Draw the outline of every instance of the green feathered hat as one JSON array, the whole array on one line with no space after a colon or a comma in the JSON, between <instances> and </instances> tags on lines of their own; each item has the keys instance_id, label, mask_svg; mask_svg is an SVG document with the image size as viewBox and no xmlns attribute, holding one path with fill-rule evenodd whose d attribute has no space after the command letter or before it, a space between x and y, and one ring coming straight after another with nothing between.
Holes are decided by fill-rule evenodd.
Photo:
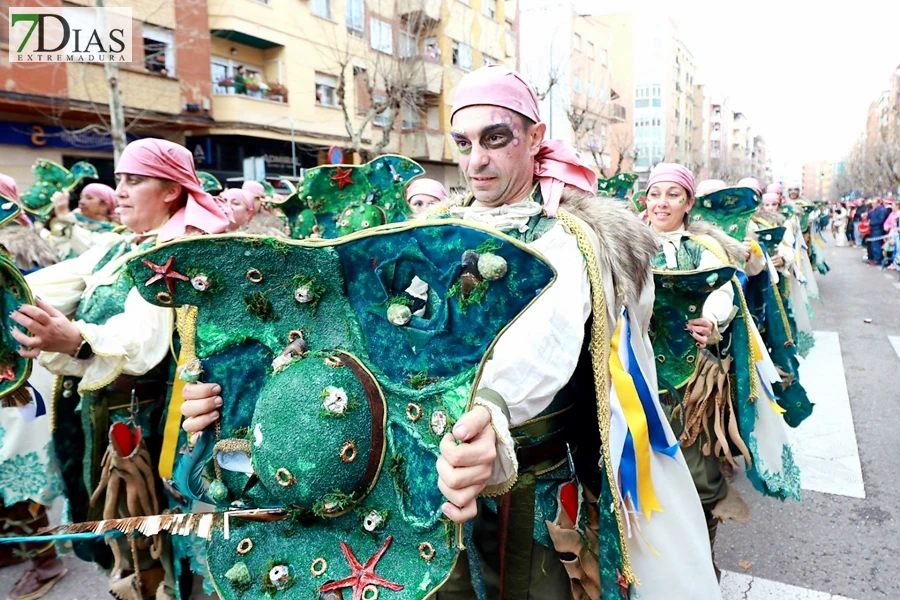
<instances>
[{"instance_id":1,"label":"green feathered hat","mask_svg":"<svg viewBox=\"0 0 900 600\"><path fill-rule=\"evenodd\" d=\"M622 199L626 198L627 192L633 188L634 184L638 179L638 175L631 173L621 173L609 179L598 178L598 189L599 195L604 196Z\"/></svg>"},{"instance_id":2,"label":"green feathered hat","mask_svg":"<svg viewBox=\"0 0 900 600\"><path fill-rule=\"evenodd\" d=\"M39 159L32 168L35 181L24 193L20 194L20 198L26 211L42 219L46 219L53 210L52 199L53 194L59 191L72 191L83 179L98 179L99 175L95 167L88 162L82 161L74 164L70 170L52 161L44 159Z\"/></svg>"},{"instance_id":3,"label":"green feathered hat","mask_svg":"<svg viewBox=\"0 0 900 600\"><path fill-rule=\"evenodd\" d=\"M280 207L288 218L294 239L309 238L315 226L318 237L333 238L354 231L359 231L382 224L405 221L412 214L404 196L406 187L411 180L424 174L424 169L417 163L400 155L384 155L362 165L324 165L307 170L302 183L297 190L281 203L272 203ZM350 215L344 214L347 209L355 209Z\"/></svg>"},{"instance_id":4,"label":"green feathered hat","mask_svg":"<svg viewBox=\"0 0 900 600\"><path fill-rule=\"evenodd\" d=\"M704 220L724 230L729 236L741 242L745 239L747 227L751 218L757 210L760 198L753 189L746 187L729 187L697 198L690 217L692 221Z\"/></svg>"},{"instance_id":5,"label":"green feathered hat","mask_svg":"<svg viewBox=\"0 0 900 600\"><path fill-rule=\"evenodd\" d=\"M660 392L680 388L686 384L694 374L699 350L694 339L684 328L686 322L702 316L703 305L709 295L720 286L729 282L735 273L735 268L724 266L694 271L673 271L653 270L656 293L650 329L650 337L656 356Z\"/></svg>"},{"instance_id":6,"label":"green feathered hat","mask_svg":"<svg viewBox=\"0 0 900 600\"><path fill-rule=\"evenodd\" d=\"M21 211L20 207L17 203L3 195L0 195L0 227L15 219Z\"/></svg>"},{"instance_id":7,"label":"green feathered hat","mask_svg":"<svg viewBox=\"0 0 900 600\"><path fill-rule=\"evenodd\" d=\"M174 473L175 486L183 493L226 507L271 509L272 523L234 517L216 520L207 545L208 567L218 593L225 600L268 600L273 597L318 599L323 593L342 589L343 597L418 600L432 595L454 569L461 543L461 530L443 517L435 467L441 439L469 407L485 363L499 334L554 281L554 270L525 245L496 232L449 219L389 225L333 240L285 241L258 237L202 236L159 246L127 263L137 289L147 301L160 306L196 305L195 360L188 363L188 377L221 384L224 401L219 431L205 433L196 447L181 454ZM215 476L205 494L199 474L206 472Z\"/></svg>"},{"instance_id":8,"label":"green feathered hat","mask_svg":"<svg viewBox=\"0 0 900 600\"><path fill-rule=\"evenodd\" d=\"M197 171L197 176L201 184L204 191L211 194L216 194L224 189L222 185L216 177L209 173L200 171Z\"/></svg>"},{"instance_id":9,"label":"green feathered hat","mask_svg":"<svg viewBox=\"0 0 900 600\"><path fill-rule=\"evenodd\" d=\"M32 360L21 357L17 351L19 345L13 337L10 330L14 327L23 332L27 331L9 318L9 314L23 304L34 304L31 292L22 275L13 262L0 248L0 318L2 325L0 332L0 396L3 400L3 406L28 404L30 396L23 388L31 372Z\"/></svg>"}]
</instances>

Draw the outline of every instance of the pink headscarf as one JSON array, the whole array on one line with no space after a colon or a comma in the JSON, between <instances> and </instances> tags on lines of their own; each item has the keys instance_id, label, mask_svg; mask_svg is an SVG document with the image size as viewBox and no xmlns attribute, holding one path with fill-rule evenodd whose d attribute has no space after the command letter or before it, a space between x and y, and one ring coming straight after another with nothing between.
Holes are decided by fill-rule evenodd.
<instances>
[{"instance_id":1,"label":"pink headscarf","mask_svg":"<svg viewBox=\"0 0 900 600\"><path fill-rule=\"evenodd\" d=\"M91 183L84 187L81 192L82 195L86 193L90 194L102 200L108 209L109 215L113 216L117 203L115 192L110 186L100 183Z\"/></svg>"},{"instance_id":2,"label":"pink headscarf","mask_svg":"<svg viewBox=\"0 0 900 600\"><path fill-rule=\"evenodd\" d=\"M467 107L481 105L495 106L511 110L537 123L541 121L537 97L531 86L516 72L502 65L489 65L471 72L462 78L457 87L450 121L456 112ZM539 181L545 209L549 217L555 216L563 190L567 185L595 195L597 194L597 176L587 163L578 158L570 146L559 140L543 141L535 159L534 175Z\"/></svg>"},{"instance_id":3,"label":"pink headscarf","mask_svg":"<svg viewBox=\"0 0 900 600\"><path fill-rule=\"evenodd\" d=\"M244 203L244 204L251 213L255 213L259 206L259 202L245 189L229 188L220 193L220 197L229 201L235 199L237 199Z\"/></svg>"},{"instance_id":4,"label":"pink headscarf","mask_svg":"<svg viewBox=\"0 0 900 600\"><path fill-rule=\"evenodd\" d=\"M250 195L254 197L265 196L265 189L261 183L257 181L249 180L243 182L241 189L246 192Z\"/></svg>"},{"instance_id":5,"label":"pink headscarf","mask_svg":"<svg viewBox=\"0 0 900 600\"><path fill-rule=\"evenodd\" d=\"M125 149L120 158L115 170L115 174L129 174L166 179L180 184L188 193L187 205L174 214L160 230L158 239L163 242L172 240L185 234L188 226L207 233L220 233L225 231L229 223L227 216L209 194L203 190L194 168L192 154L184 147L166 140L151 138L132 141Z\"/></svg>"},{"instance_id":6,"label":"pink headscarf","mask_svg":"<svg viewBox=\"0 0 900 600\"><path fill-rule=\"evenodd\" d=\"M712 179L708 180L704 180L697 184L695 192L698 197L703 196L725 189L727 185L724 181L716 179Z\"/></svg>"},{"instance_id":7,"label":"pink headscarf","mask_svg":"<svg viewBox=\"0 0 900 600\"><path fill-rule=\"evenodd\" d=\"M766 188L766 193L770 193L783 194L783 185L776 183L771 183Z\"/></svg>"},{"instance_id":8,"label":"pink headscarf","mask_svg":"<svg viewBox=\"0 0 900 600\"><path fill-rule=\"evenodd\" d=\"M681 165L673 163L659 163L654 167L649 176L647 184L647 190L656 183L665 182L676 183L686 190L689 198L695 197L695 184L693 175L687 168Z\"/></svg>"},{"instance_id":9,"label":"pink headscarf","mask_svg":"<svg viewBox=\"0 0 900 600\"><path fill-rule=\"evenodd\" d=\"M762 202L771 201L779 201L781 196L776 192L767 192L762 195Z\"/></svg>"},{"instance_id":10,"label":"pink headscarf","mask_svg":"<svg viewBox=\"0 0 900 600\"><path fill-rule=\"evenodd\" d=\"M757 194L762 195L763 191L760 182L756 178L750 177L746 177L737 182L737 187L746 187L754 190Z\"/></svg>"},{"instance_id":11,"label":"pink headscarf","mask_svg":"<svg viewBox=\"0 0 900 600\"><path fill-rule=\"evenodd\" d=\"M422 194L434 197L441 201L445 200L448 196L447 191L441 183L433 179L424 178L420 178L411 182L406 191L406 199L409 200L415 195Z\"/></svg>"}]
</instances>

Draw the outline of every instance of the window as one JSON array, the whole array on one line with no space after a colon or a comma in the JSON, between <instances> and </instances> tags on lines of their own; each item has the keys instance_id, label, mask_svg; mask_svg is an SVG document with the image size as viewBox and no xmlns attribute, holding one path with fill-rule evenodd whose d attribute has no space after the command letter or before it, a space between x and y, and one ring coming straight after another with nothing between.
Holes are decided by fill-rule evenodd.
<instances>
[{"instance_id":1,"label":"window","mask_svg":"<svg viewBox=\"0 0 900 600\"><path fill-rule=\"evenodd\" d=\"M411 58L419 55L418 42L416 36L404 31L400 31L400 58Z\"/></svg>"},{"instance_id":2,"label":"window","mask_svg":"<svg viewBox=\"0 0 900 600\"><path fill-rule=\"evenodd\" d=\"M647 108L649 105L649 99L636 99L635 102L635 108Z\"/></svg>"},{"instance_id":3,"label":"window","mask_svg":"<svg viewBox=\"0 0 900 600\"><path fill-rule=\"evenodd\" d=\"M452 64L466 71L472 70L472 49L467 45L454 41L452 45Z\"/></svg>"},{"instance_id":4,"label":"window","mask_svg":"<svg viewBox=\"0 0 900 600\"><path fill-rule=\"evenodd\" d=\"M357 115L365 115L371 105L371 100L368 94L368 78L366 69L358 66L354 66L353 71L356 100L356 109Z\"/></svg>"},{"instance_id":5,"label":"window","mask_svg":"<svg viewBox=\"0 0 900 600\"><path fill-rule=\"evenodd\" d=\"M310 7L311 13L316 16L327 19L332 19L331 6L331 0L311 0Z\"/></svg>"},{"instance_id":6,"label":"window","mask_svg":"<svg viewBox=\"0 0 900 600\"><path fill-rule=\"evenodd\" d=\"M484 66L500 64L500 61L486 54L482 54L482 66Z\"/></svg>"},{"instance_id":7,"label":"window","mask_svg":"<svg viewBox=\"0 0 900 600\"><path fill-rule=\"evenodd\" d=\"M608 51L605 49L601 49L599 57L600 63L603 67L607 66L608 60Z\"/></svg>"},{"instance_id":8,"label":"window","mask_svg":"<svg viewBox=\"0 0 900 600\"><path fill-rule=\"evenodd\" d=\"M588 42L587 47L587 56L590 58L594 58L594 45L592 42Z\"/></svg>"},{"instance_id":9,"label":"window","mask_svg":"<svg viewBox=\"0 0 900 600\"><path fill-rule=\"evenodd\" d=\"M587 92L588 98L592 99L596 97L596 91L595 86L593 81L589 81L588 83Z\"/></svg>"},{"instance_id":10,"label":"window","mask_svg":"<svg viewBox=\"0 0 900 600\"><path fill-rule=\"evenodd\" d=\"M576 50L580 50L581 42L581 37L579 34L575 34L573 38L573 48Z\"/></svg>"},{"instance_id":11,"label":"window","mask_svg":"<svg viewBox=\"0 0 900 600\"><path fill-rule=\"evenodd\" d=\"M410 104L404 104L402 108L402 126L403 130L416 130L421 129L421 113L418 107Z\"/></svg>"},{"instance_id":12,"label":"window","mask_svg":"<svg viewBox=\"0 0 900 600\"><path fill-rule=\"evenodd\" d=\"M144 64L147 71L153 73L171 77L175 77L175 57L172 30L145 24L143 28Z\"/></svg>"},{"instance_id":13,"label":"window","mask_svg":"<svg viewBox=\"0 0 900 600\"><path fill-rule=\"evenodd\" d=\"M372 49L388 54L393 54L393 48L392 27L390 23L371 17L370 20L370 44Z\"/></svg>"},{"instance_id":14,"label":"window","mask_svg":"<svg viewBox=\"0 0 900 600\"><path fill-rule=\"evenodd\" d=\"M391 125L391 118L389 117L387 108L374 116L372 120L373 125L380 127L386 127ZM382 104L386 102L387 96L376 94L373 97L373 104Z\"/></svg>"},{"instance_id":15,"label":"window","mask_svg":"<svg viewBox=\"0 0 900 600\"><path fill-rule=\"evenodd\" d=\"M482 0L482 11L484 15L494 20L496 16L497 6L497 0Z\"/></svg>"},{"instance_id":16,"label":"window","mask_svg":"<svg viewBox=\"0 0 900 600\"><path fill-rule=\"evenodd\" d=\"M364 37L364 9L363 0L347 0L346 5L346 25L349 32L360 37Z\"/></svg>"},{"instance_id":17,"label":"window","mask_svg":"<svg viewBox=\"0 0 900 600\"><path fill-rule=\"evenodd\" d=\"M331 75L315 72L316 96L316 104L321 106L336 107L337 105L336 91L337 87L337 78Z\"/></svg>"},{"instance_id":18,"label":"window","mask_svg":"<svg viewBox=\"0 0 900 600\"><path fill-rule=\"evenodd\" d=\"M659 98L654 98L652 101L652 106L655 107L661 107L661 99Z\"/></svg>"},{"instance_id":19,"label":"window","mask_svg":"<svg viewBox=\"0 0 900 600\"><path fill-rule=\"evenodd\" d=\"M574 88L575 92L581 94L582 92L582 85L581 78L579 75L575 75L574 78Z\"/></svg>"}]
</instances>

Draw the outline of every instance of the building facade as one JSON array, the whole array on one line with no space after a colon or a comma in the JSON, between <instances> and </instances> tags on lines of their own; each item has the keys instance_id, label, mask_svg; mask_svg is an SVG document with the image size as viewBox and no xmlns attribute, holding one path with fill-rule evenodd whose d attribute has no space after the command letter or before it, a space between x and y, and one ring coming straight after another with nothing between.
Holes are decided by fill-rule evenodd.
<instances>
[{"instance_id":1,"label":"building facade","mask_svg":"<svg viewBox=\"0 0 900 600\"><path fill-rule=\"evenodd\" d=\"M832 200L833 174L833 164L824 160L823 162L807 163L802 166L801 196L807 200L824 201ZM788 185L793 185L797 182L789 182Z\"/></svg>"},{"instance_id":2,"label":"building facade","mask_svg":"<svg viewBox=\"0 0 900 600\"><path fill-rule=\"evenodd\" d=\"M32 183L31 166L39 158L49 159L66 166L82 160L90 160L98 169L103 182L113 185L113 149L107 125L109 92L103 65L80 63L10 63L7 25L5 21L0 28L0 55L0 75L5 83L0 92L0 151L3 172L15 178L22 189ZM119 66L119 81L128 136L152 135L183 143L188 132L209 127L212 122L210 99L211 87L207 69L210 53L208 18L205 2L176 2L172 0L138 0L126 3L133 11L133 62ZM95 6L90 0L70 0L65 5ZM11 6L34 5L23 0L12 0ZM47 0L43 6L63 6L62 2Z\"/></svg>"}]
</instances>

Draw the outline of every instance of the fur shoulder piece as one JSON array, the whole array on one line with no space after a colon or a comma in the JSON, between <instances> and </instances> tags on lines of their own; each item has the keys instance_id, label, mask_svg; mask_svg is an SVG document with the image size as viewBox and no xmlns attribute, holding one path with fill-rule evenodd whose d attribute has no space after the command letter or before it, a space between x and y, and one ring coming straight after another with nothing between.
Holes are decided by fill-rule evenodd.
<instances>
[{"instance_id":1,"label":"fur shoulder piece","mask_svg":"<svg viewBox=\"0 0 900 600\"><path fill-rule=\"evenodd\" d=\"M15 224L11 224L0 229L0 245L11 254L17 267L24 272L28 272L40 268L46 267L57 263L58 259L56 254L48 244L34 230Z\"/></svg>"},{"instance_id":2,"label":"fur shoulder piece","mask_svg":"<svg viewBox=\"0 0 900 600\"><path fill-rule=\"evenodd\" d=\"M692 221L687 228L687 232L691 235L710 237L720 245L724 250L730 262L738 264L742 264L746 256L746 251L741 243L727 235L723 230L705 221Z\"/></svg>"},{"instance_id":3,"label":"fur shoulder piece","mask_svg":"<svg viewBox=\"0 0 900 600\"><path fill-rule=\"evenodd\" d=\"M275 215L261 211L252 218L242 233L261 235L283 238L287 238L288 236L285 231L286 224Z\"/></svg>"},{"instance_id":4,"label":"fur shoulder piece","mask_svg":"<svg viewBox=\"0 0 900 600\"><path fill-rule=\"evenodd\" d=\"M753 219L763 221L767 223L771 223L774 227L779 227L784 224L785 218L781 213L768 211L758 211L756 215L754 215Z\"/></svg>"},{"instance_id":5,"label":"fur shoulder piece","mask_svg":"<svg viewBox=\"0 0 900 600\"><path fill-rule=\"evenodd\" d=\"M611 199L592 196L576 190L564 189L560 207L590 226L598 238L600 250L598 258L601 269L611 274L617 295L622 297L625 306L638 304L651 268L651 262L659 250L658 242L650 227L642 223L634 214Z\"/></svg>"}]
</instances>

